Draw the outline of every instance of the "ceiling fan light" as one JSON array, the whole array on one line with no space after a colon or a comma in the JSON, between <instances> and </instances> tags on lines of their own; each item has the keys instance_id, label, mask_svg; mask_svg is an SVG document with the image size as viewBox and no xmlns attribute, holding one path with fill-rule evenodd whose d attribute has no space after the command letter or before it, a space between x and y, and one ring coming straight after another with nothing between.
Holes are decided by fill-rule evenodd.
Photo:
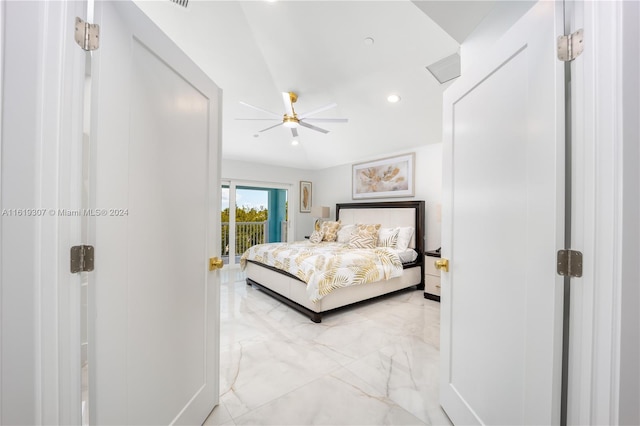
<instances>
[{"instance_id":1,"label":"ceiling fan light","mask_svg":"<svg viewBox=\"0 0 640 426\"><path fill-rule=\"evenodd\" d=\"M298 140L294 140L296 139L292 140L291 145L296 146L299 144Z\"/></svg>"}]
</instances>

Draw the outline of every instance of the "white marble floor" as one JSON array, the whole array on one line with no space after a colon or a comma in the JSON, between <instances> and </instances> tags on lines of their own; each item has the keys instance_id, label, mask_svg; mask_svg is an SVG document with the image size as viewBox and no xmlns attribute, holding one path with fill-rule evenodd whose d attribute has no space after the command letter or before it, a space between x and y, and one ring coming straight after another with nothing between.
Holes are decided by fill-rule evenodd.
<instances>
[{"instance_id":1,"label":"white marble floor","mask_svg":"<svg viewBox=\"0 0 640 426\"><path fill-rule=\"evenodd\" d=\"M234 269L222 271L221 296L221 403L208 418L204 425L408 425L451 424L438 404L439 356L439 303L423 298L423 292L412 290L326 315L320 324L313 323L306 317L245 283L243 273Z\"/></svg>"}]
</instances>

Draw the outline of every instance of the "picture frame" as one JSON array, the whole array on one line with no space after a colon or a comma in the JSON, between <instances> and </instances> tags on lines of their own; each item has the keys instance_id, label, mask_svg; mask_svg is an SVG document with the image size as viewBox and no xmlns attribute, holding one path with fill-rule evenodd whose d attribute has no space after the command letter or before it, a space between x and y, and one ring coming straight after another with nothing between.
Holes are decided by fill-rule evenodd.
<instances>
[{"instance_id":1,"label":"picture frame","mask_svg":"<svg viewBox=\"0 0 640 426\"><path fill-rule=\"evenodd\" d=\"M380 198L401 197L412 197L415 193L414 185L415 167L415 153L407 154L354 164L352 167L352 199Z\"/></svg>"},{"instance_id":2,"label":"picture frame","mask_svg":"<svg viewBox=\"0 0 640 426\"><path fill-rule=\"evenodd\" d=\"M312 183L307 181L300 181L300 213L310 213L312 204Z\"/></svg>"}]
</instances>

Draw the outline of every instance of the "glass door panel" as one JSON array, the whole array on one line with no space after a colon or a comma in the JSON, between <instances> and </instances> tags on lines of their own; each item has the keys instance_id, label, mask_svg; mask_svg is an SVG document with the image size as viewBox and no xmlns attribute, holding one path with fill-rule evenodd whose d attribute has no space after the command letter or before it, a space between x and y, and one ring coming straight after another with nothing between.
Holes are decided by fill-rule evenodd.
<instances>
[{"instance_id":1,"label":"glass door panel","mask_svg":"<svg viewBox=\"0 0 640 426\"><path fill-rule=\"evenodd\" d=\"M222 226L221 238L223 261L228 265L234 265L239 264L240 256L251 246L262 243L287 241L289 224L288 217L288 188L277 188L256 184L248 185L229 181L222 184L221 220Z\"/></svg>"}]
</instances>

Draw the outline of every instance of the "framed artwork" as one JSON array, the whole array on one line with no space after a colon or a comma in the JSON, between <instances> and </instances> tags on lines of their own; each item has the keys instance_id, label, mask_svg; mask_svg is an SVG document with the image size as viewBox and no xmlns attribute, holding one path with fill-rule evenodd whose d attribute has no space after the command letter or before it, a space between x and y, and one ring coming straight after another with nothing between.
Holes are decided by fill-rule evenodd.
<instances>
[{"instance_id":1,"label":"framed artwork","mask_svg":"<svg viewBox=\"0 0 640 426\"><path fill-rule=\"evenodd\" d=\"M312 188L312 183L305 181L300 181L300 213L307 213L311 212Z\"/></svg>"},{"instance_id":2,"label":"framed artwork","mask_svg":"<svg viewBox=\"0 0 640 426\"><path fill-rule=\"evenodd\" d=\"M355 164L353 165L352 174L352 199L378 198L397 197L407 197L414 196L414 173L415 153L411 153L404 155Z\"/></svg>"}]
</instances>

